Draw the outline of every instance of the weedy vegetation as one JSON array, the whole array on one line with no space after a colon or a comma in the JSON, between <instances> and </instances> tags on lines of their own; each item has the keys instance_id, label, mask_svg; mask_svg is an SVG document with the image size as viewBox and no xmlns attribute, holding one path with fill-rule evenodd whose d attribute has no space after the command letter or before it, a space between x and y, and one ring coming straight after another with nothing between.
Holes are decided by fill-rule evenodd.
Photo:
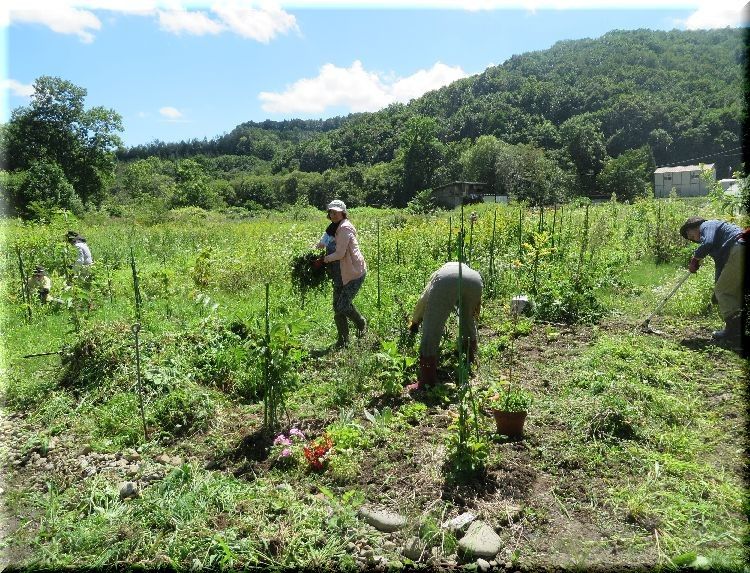
<instances>
[{"instance_id":1,"label":"weedy vegetation","mask_svg":"<svg viewBox=\"0 0 750 573\"><path fill-rule=\"evenodd\" d=\"M475 562L458 549L459 534L442 526L445 521L470 510L496 529L504 546L496 560L519 567L661 567L668 570L687 565L742 571L747 533L747 499L742 484L745 360L731 349L711 344L710 331L721 323L710 302L713 270L707 263L655 317L665 336L644 335L637 328L680 276L693 248L679 237L678 226L691 213L714 214L714 204L645 197L627 205L611 202L539 209L520 204L475 206L476 217L438 211L416 202L406 211L359 208L350 210L370 272L355 302L369 322L366 335L337 350L326 270L313 271L310 245L326 223L322 212L264 212L244 221L185 210L149 223L94 214L81 221L63 213L44 223L2 221L8 247L0 263L4 344L2 372L7 444L4 462L7 515L17 516L5 542L16 566L33 569L115 566L271 570L303 568L356 569L358 563L394 567L417 563L440 569ZM451 317L442 342L437 387L414 399L402 391L417 376L418 340L406 328L408 314L433 270L460 256L485 278L477 364L470 365L459 335L462 317ZM85 234L97 262L88 281L69 276L64 231L74 225ZM487 409L492 401L529 410L523 439L499 437ZM409 525L394 533L379 532L357 516L362 504L382 505L406 517ZM23 287L23 275L37 264L48 269L59 304L42 305ZM513 317L510 299L525 294L533 303L526 315ZM120 483L135 481L138 494L120 496ZM132 329L140 324L138 350Z\"/></svg>"}]
</instances>

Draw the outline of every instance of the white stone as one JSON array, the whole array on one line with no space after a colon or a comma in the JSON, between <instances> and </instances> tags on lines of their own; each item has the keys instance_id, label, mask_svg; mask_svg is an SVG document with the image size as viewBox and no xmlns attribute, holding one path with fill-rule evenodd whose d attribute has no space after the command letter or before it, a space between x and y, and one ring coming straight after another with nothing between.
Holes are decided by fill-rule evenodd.
<instances>
[{"instance_id":1,"label":"white stone","mask_svg":"<svg viewBox=\"0 0 750 573\"><path fill-rule=\"evenodd\" d=\"M125 482L121 482L119 486L119 493L120 499L124 499L138 496L138 487L136 483L131 481L127 481Z\"/></svg>"},{"instance_id":2,"label":"white stone","mask_svg":"<svg viewBox=\"0 0 750 573\"><path fill-rule=\"evenodd\" d=\"M459 540L459 547L465 552L477 557L488 558L494 558L501 548L501 540L492 527L481 521L474 521L469 527L466 535Z\"/></svg>"},{"instance_id":3,"label":"white stone","mask_svg":"<svg viewBox=\"0 0 750 573\"><path fill-rule=\"evenodd\" d=\"M406 543L402 552L404 556L413 561L418 561L422 555L423 549L422 543L418 537L411 537Z\"/></svg>"},{"instance_id":4,"label":"white stone","mask_svg":"<svg viewBox=\"0 0 750 573\"><path fill-rule=\"evenodd\" d=\"M380 531L389 532L397 531L405 526L407 522L405 517L395 513L385 510L378 510L362 506L358 512L360 517L365 521Z\"/></svg>"},{"instance_id":5,"label":"white stone","mask_svg":"<svg viewBox=\"0 0 750 573\"><path fill-rule=\"evenodd\" d=\"M489 570L490 569L490 565L485 559L479 558L475 561L480 571L484 572Z\"/></svg>"},{"instance_id":6,"label":"white stone","mask_svg":"<svg viewBox=\"0 0 750 573\"><path fill-rule=\"evenodd\" d=\"M457 530L461 530L477 518L472 512L466 512L456 517L445 521L442 525L443 528L453 531Z\"/></svg>"}]
</instances>

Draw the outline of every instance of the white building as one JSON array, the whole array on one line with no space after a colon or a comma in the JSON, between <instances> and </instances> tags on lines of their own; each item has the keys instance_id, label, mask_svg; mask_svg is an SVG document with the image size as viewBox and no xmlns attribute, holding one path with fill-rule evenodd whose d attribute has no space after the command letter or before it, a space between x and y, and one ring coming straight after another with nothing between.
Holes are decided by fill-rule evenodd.
<instances>
[{"instance_id":1,"label":"white building","mask_svg":"<svg viewBox=\"0 0 750 573\"><path fill-rule=\"evenodd\" d=\"M663 167L656 169L654 173L654 193L655 197L668 197L674 187L678 196L683 197L703 196L707 195L710 186L701 176L702 171L710 170L712 181L716 181L716 172L714 164L706 164L704 165L698 165Z\"/></svg>"}]
</instances>

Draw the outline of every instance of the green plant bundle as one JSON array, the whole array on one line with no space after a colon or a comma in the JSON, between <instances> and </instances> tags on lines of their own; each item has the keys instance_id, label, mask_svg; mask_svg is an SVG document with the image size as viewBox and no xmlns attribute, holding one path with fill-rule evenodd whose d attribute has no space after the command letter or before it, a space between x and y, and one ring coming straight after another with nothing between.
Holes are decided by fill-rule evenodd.
<instances>
[{"instance_id":1,"label":"green plant bundle","mask_svg":"<svg viewBox=\"0 0 750 573\"><path fill-rule=\"evenodd\" d=\"M312 263L321 256L315 251L308 251L294 257L291 264L291 278L294 289L303 294L310 290L318 288L324 285L327 277L324 267L314 268Z\"/></svg>"}]
</instances>

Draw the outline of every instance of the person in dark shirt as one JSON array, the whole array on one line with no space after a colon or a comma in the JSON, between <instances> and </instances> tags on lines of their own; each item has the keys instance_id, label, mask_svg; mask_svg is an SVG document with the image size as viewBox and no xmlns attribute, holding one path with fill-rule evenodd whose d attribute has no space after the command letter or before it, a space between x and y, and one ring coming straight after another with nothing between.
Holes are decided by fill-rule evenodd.
<instances>
[{"instance_id":1,"label":"person in dark shirt","mask_svg":"<svg viewBox=\"0 0 750 573\"><path fill-rule=\"evenodd\" d=\"M707 256L713 257L715 265L715 276L714 295L719 307L720 313L725 322L725 328L712 333L713 339L739 342L743 329L743 286L745 258L745 234L741 228L729 222L718 220L706 220L700 217L689 217L679 230L683 238L700 245L695 249L687 269L693 273L697 272L702 260Z\"/></svg>"}]
</instances>

